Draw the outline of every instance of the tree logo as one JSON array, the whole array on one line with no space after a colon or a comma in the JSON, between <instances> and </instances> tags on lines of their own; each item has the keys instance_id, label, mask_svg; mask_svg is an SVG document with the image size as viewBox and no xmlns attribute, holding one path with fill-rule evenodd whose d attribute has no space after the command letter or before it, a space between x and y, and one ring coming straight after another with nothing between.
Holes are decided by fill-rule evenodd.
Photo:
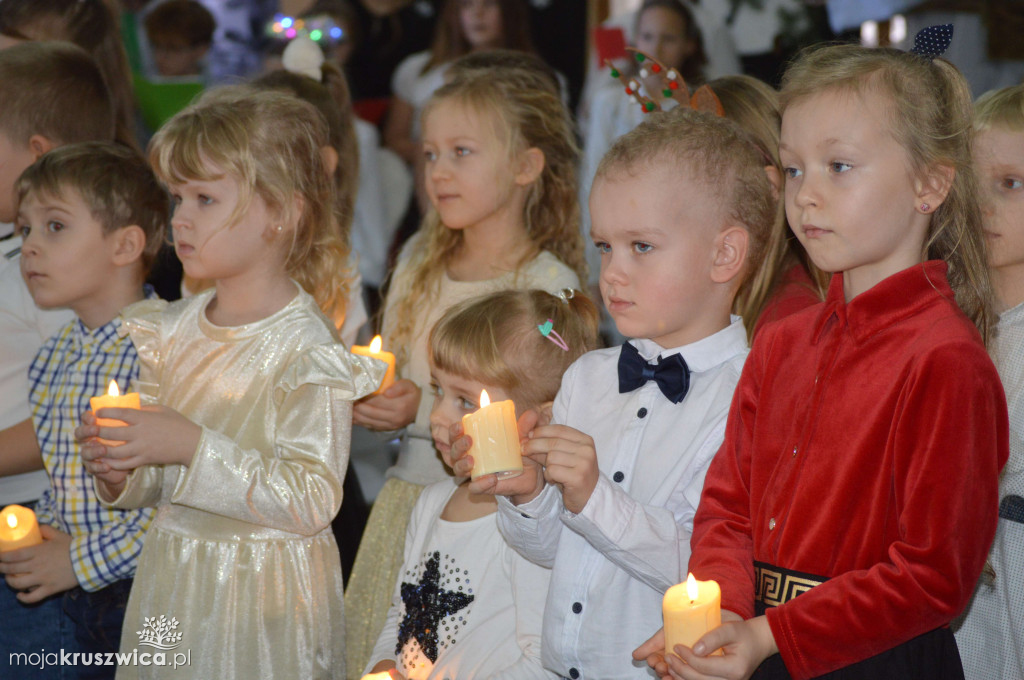
<instances>
[{"instance_id":1,"label":"tree logo","mask_svg":"<svg viewBox=\"0 0 1024 680\"><path fill-rule=\"evenodd\" d=\"M183 633L176 631L179 623L175 617L167 618L164 614L158 617L144 617L143 629L136 632L139 637L139 644L153 647L164 650L176 649L181 643Z\"/></svg>"}]
</instances>

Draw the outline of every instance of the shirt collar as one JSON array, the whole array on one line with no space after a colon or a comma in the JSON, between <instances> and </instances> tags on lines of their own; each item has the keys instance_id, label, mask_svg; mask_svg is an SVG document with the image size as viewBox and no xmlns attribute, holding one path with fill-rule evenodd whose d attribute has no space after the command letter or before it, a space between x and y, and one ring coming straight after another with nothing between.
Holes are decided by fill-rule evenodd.
<instances>
[{"instance_id":1,"label":"shirt collar","mask_svg":"<svg viewBox=\"0 0 1024 680\"><path fill-rule=\"evenodd\" d=\"M860 342L878 332L916 314L922 308L934 302L937 295L955 303L955 295L947 280L947 264L941 260L931 260L913 266L889 277L852 299L848 304L845 300L842 271L833 275L826 297L815 322L815 343L819 340L831 321L835 319L841 328L847 328L856 341Z\"/></svg>"},{"instance_id":2,"label":"shirt collar","mask_svg":"<svg viewBox=\"0 0 1024 680\"><path fill-rule=\"evenodd\" d=\"M91 330L78 318L75 318L72 331L73 340L76 345L83 347L94 347L99 350L116 345L121 336L118 331L122 322L122 317L118 315L108 323ZM144 285L144 299L151 299L158 298L153 287L148 283Z\"/></svg>"},{"instance_id":3,"label":"shirt collar","mask_svg":"<svg viewBox=\"0 0 1024 680\"><path fill-rule=\"evenodd\" d=\"M748 351L747 337L743 321L739 316L731 315L730 324L720 331L688 345L667 349L662 347L652 340L643 338L629 340L646 361L655 361L659 355L665 357L678 353L682 355L691 372L700 372L712 369Z\"/></svg>"}]
</instances>

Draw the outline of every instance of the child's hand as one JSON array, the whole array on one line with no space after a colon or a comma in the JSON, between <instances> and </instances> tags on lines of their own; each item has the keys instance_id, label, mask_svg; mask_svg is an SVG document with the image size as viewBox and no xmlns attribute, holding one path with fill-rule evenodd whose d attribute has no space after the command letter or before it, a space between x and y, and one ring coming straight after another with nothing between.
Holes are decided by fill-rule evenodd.
<instances>
[{"instance_id":1,"label":"child's hand","mask_svg":"<svg viewBox=\"0 0 1024 680\"><path fill-rule=\"evenodd\" d=\"M124 487L129 472L125 471L112 469L107 463L106 459L101 457L105 451L105 446L83 446L81 448L81 456L87 472L98 480L104 491L104 499L111 501L119 496Z\"/></svg>"},{"instance_id":2,"label":"child's hand","mask_svg":"<svg viewBox=\"0 0 1024 680\"><path fill-rule=\"evenodd\" d=\"M645 661L655 672L658 677L662 680L670 678L668 665L665 660L665 647L664 626L657 633L632 652L632 656L636 661Z\"/></svg>"},{"instance_id":3,"label":"child's hand","mask_svg":"<svg viewBox=\"0 0 1024 680\"><path fill-rule=\"evenodd\" d=\"M694 646L692 650L683 645L677 645L673 654L665 654L665 662L669 669L671 678L681 678L685 680L708 680L714 678L724 678L728 680L747 680L766 658L779 652L765 616L761 616L745 621L739 620L735 614L722 610L723 625L705 634ZM721 648L725 654L715 657L710 653Z\"/></svg>"},{"instance_id":4,"label":"child's hand","mask_svg":"<svg viewBox=\"0 0 1024 680\"><path fill-rule=\"evenodd\" d=\"M405 427L415 420L419 406L421 395L420 388L410 380L402 379L395 382L381 394L367 397L355 403L353 409L353 423L373 430L384 431L396 430Z\"/></svg>"},{"instance_id":5,"label":"child's hand","mask_svg":"<svg viewBox=\"0 0 1024 680\"><path fill-rule=\"evenodd\" d=\"M101 459L111 470L129 471L148 464L190 464L202 434L202 428L173 409L160 405L143 407L139 409L102 408L97 415L89 411L83 414L82 425L75 429L75 439L82 443L82 458L93 461ZM120 420L128 424L120 427L101 427L95 424L97 416ZM125 442L119 445L105 445L96 439Z\"/></svg>"},{"instance_id":6,"label":"child's hand","mask_svg":"<svg viewBox=\"0 0 1024 680\"><path fill-rule=\"evenodd\" d=\"M590 498L600 476L595 448L592 438L570 427L562 425L547 425L534 430L530 439L524 442L523 451L524 458L528 457L544 468L545 479L550 483L557 484L561 488L564 508L576 514L581 512Z\"/></svg>"},{"instance_id":7,"label":"child's hand","mask_svg":"<svg viewBox=\"0 0 1024 680\"><path fill-rule=\"evenodd\" d=\"M16 597L21 602L27 604L38 602L52 595L68 590L79 585L70 560L70 544L73 537L42 523L39 528L44 541L38 545L0 553L0 573L5 574L7 583L10 587L19 592Z\"/></svg>"},{"instance_id":8,"label":"child's hand","mask_svg":"<svg viewBox=\"0 0 1024 680\"><path fill-rule=\"evenodd\" d=\"M406 680L405 676L400 673L396 668L396 662L389 660L379 661L371 670L369 674L365 676L360 680L365 680L378 673L386 672L392 680Z\"/></svg>"},{"instance_id":9,"label":"child's hand","mask_svg":"<svg viewBox=\"0 0 1024 680\"><path fill-rule=\"evenodd\" d=\"M513 503L517 505L528 502L540 494L545 484L542 467L530 459L523 456L523 474L509 479L499 480L495 474L483 475L471 481L468 488L473 493L508 496ZM451 449L448 454L451 460L454 473L459 477L470 477L475 460L468 453L472 445L472 438L464 432L461 421L457 421L450 426ZM540 409L527 409L518 419L517 428L523 445L539 422L550 422L550 410Z\"/></svg>"}]
</instances>

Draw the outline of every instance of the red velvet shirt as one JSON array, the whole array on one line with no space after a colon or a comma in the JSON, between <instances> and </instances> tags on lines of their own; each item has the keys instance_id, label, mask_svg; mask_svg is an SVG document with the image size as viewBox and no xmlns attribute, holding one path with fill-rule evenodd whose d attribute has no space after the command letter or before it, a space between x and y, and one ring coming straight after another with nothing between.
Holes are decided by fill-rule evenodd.
<instances>
[{"instance_id":1,"label":"red velvet shirt","mask_svg":"<svg viewBox=\"0 0 1024 680\"><path fill-rule=\"evenodd\" d=\"M1008 426L1005 400L999 378L975 328L955 304L943 261L931 261L900 272L846 303L840 274L833 278L825 303L766 326L756 340L733 399L724 443L709 469L695 521L690 569L699 579L716 579L722 587L722 606L749 619L754 609L753 560L831 579L766 614L787 669L796 680L814 677L880 653L916 636L947 624L965 605L984 564L997 521L998 473L1008 456Z\"/></svg>"}]
</instances>

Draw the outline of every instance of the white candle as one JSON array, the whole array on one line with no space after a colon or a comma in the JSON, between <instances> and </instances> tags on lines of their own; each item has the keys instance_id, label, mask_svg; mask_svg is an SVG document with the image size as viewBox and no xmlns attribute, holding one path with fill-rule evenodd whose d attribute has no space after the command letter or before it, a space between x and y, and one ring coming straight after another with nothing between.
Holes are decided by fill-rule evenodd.
<instances>
[{"instance_id":1,"label":"white candle","mask_svg":"<svg viewBox=\"0 0 1024 680\"><path fill-rule=\"evenodd\" d=\"M686 582L672 587L666 593L663 599L663 614L665 634L666 652L674 653L675 646L681 644L691 648L707 632L721 625L721 612L720 608L721 594L720 588L715 580L697 581L691 572Z\"/></svg>"},{"instance_id":2,"label":"white candle","mask_svg":"<svg viewBox=\"0 0 1024 680\"><path fill-rule=\"evenodd\" d=\"M464 432L472 438L472 445L468 453L475 460L471 476L474 480L481 475L496 474L500 480L522 475L523 469L521 451L513 401L505 400L491 404L487 393L484 389L481 393L479 410L462 418Z\"/></svg>"},{"instance_id":3,"label":"white candle","mask_svg":"<svg viewBox=\"0 0 1024 680\"><path fill-rule=\"evenodd\" d=\"M376 335L369 346L362 346L356 345L351 347L351 353L359 355L366 356L383 361L387 363L387 370L383 378L380 386L373 394L380 394L393 384L395 377L395 366L396 362L394 353L381 350L382 343L381 336Z\"/></svg>"},{"instance_id":4,"label":"white candle","mask_svg":"<svg viewBox=\"0 0 1024 680\"><path fill-rule=\"evenodd\" d=\"M90 406L94 414L101 408L115 408L140 409L140 397L139 393L120 394L116 381L111 380L108 386L108 394L90 398ZM128 424L118 419L97 417L97 425L104 427L123 427ZM110 446L115 446L125 443L121 441L111 441L100 439L101 443Z\"/></svg>"}]
</instances>

